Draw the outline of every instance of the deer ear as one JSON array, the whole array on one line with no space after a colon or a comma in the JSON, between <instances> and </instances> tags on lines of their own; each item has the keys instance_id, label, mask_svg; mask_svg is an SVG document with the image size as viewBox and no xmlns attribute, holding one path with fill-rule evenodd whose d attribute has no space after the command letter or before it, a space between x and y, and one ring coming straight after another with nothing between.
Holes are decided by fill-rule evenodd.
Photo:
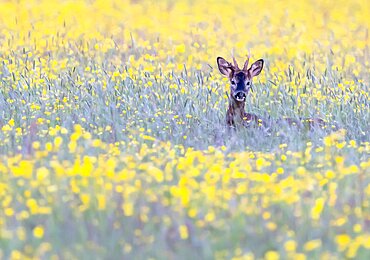
<instances>
[{"instance_id":1,"label":"deer ear","mask_svg":"<svg viewBox=\"0 0 370 260\"><path fill-rule=\"evenodd\" d=\"M263 59L260 59L253 63L249 69L249 71L252 77L259 75L263 68L264 63Z\"/></svg>"},{"instance_id":2,"label":"deer ear","mask_svg":"<svg viewBox=\"0 0 370 260\"><path fill-rule=\"evenodd\" d=\"M231 72L234 70L232 64L228 62L223 58L222 57L218 57L217 60L218 67L220 72L224 75L226 76L230 76Z\"/></svg>"}]
</instances>

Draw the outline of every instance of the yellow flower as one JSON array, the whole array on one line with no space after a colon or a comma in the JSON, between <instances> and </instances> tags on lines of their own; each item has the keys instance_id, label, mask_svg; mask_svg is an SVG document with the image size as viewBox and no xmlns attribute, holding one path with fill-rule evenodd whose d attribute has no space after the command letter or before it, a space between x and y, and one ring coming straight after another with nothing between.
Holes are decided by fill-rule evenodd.
<instances>
[{"instance_id":1,"label":"yellow flower","mask_svg":"<svg viewBox=\"0 0 370 260\"><path fill-rule=\"evenodd\" d=\"M319 239L313 239L315 240L311 240L307 242L303 245L303 249L306 251L312 251L316 249L321 247L321 240Z\"/></svg>"},{"instance_id":2,"label":"yellow flower","mask_svg":"<svg viewBox=\"0 0 370 260\"><path fill-rule=\"evenodd\" d=\"M149 175L153 176L156 181L156 182L160 183L163 182L164 178L164 174L163 171L156 167L152 166L150 167L149 167L147 171Z\"/></svg>"},{"instance_id":3,"label":"yellow flower","mask_svg":"<svg viewBox=\"0 0 370 260\"><path fill-rule=\"evenodd\" d=\"M106 208L106 199L104 195L103 194L99 194L97 195L98 205L98 210L105 210Z\"/></svg>"},{"instance_id":4,"label":"yellow flower","mask_svg":"<svg viewBox=\"0 0 370 260\"><path fill-rule=\"evenodd\" d=\"M33 230L33 233L34 237L39 238L43 238L44 234L44 228L40 225L36 226Z\"/></svg>"},{"instance_id":5,"label":"yellow flower","mask_svg":"<svg viewBox=\"0 0 370 260\"><path fill-rule=\"evenodd\" d=\"M207 222L211 222L214 221L215 217L215 215L213 211L211 211L207 213L205 217L205 219Z\"/></svg>"},{"instance_id":6,"label":"yellow flower","mask_svg":"<svg viewBox=\"0 0 370 260\"><path fill-rule=\"evenodd\" d=\"M180 54L185 52L185 47L186 49L185 44L179 44L181 45L177 45L176 48L176 52L179 53L180 53Z\"/></svg>"},{"instance_id":7,"label":"yellow flower","mask_svg":"<svg viewBox=\"0 0 370 260\"><path fill-rule=\"evenodd\" d=\"M179 232L181 239L185 239L184 240L188 238L189 234L188 233L188 229L186 225L180 225L179 228Z\"/></svg>"},{"instance_id":8,"label":"yellow flower","mask_svg":"<svg viewBox=\"0 0 370 260\"><path fill-rule=\"evenodd\" d=\"M123 203L122 207L124 214L124 215L128 217L133 215L134 211L134 209L133 204L129 202L124 202L126 203Z\"/></svg>"},{"instance_id":9,"label":"yellow flower","mask_svg":"<svg viewBox=\"0 0 370 260\"><path fill-rule=\"evenodd\" d=\"M88 207L90 203L90 195L85 193L86 194L80 194L80 198L82 203L83 203L84 206Z\"/></svg>"},{"instance_id":10,"label":"yellow flower","mask_svg":"<svg viewBox=\"0 0 370 260\"><path fill-rule=\"evenodd\" d=\"M14 119L10 119L8 122L8 123L12 128L14 125Z\"/></svg>"},{"instance_id":11,"label":"yellow flower","mask_svg":"<svg viewBox=\"0 0 370 260\"><path fill-rule=\"evenodd\" d=\"M142 136L144 140L154 141L157 140L153 137L148 135L144 135Z\"/></svg>"},{"instance_id":12,"label":"yellow flower","mask_svg":"<svg viewBox=\"0 0 370 260\"><path fill-rule=\"evenodd\" d=\"M39 141L36 141L32 143L32 145L33 149L37 150L40 149L41 144L40 143Z\"/></svg>"},{"instance_id":13,"label":"yellow flower","mask_svg":"<svg viewBox=\"0 0 370 260\"><path fill-rule=\"evenodd\" d=\"M319 198L315 200L315 202L314 206L311 210L311 218L315 220L317 220L319 219L325 204L325 202L324 198Z\"/></svg>"},{"instance_id":14,"label":"yellow flower","mask_svg":"<svg viewBox=\"0 0 370 260\"><path fill-rule=\"evenodd\" d=\"M58 136L56 138L55 136L54 142L55 148L58 149L61 145L63 142L63 141L62 137Z\"/></svg>"},{"instance_id":15,"label":"yellow flower","mask_svg":"<svg viewBox=\"0 0 370 260\"><path fill-rule=\"evenodd\" d=\"M14 214L14 210L11 208L5 208L4 211L5 215L8 216L13 216Z\"/></svg>"},{"instance_id":16,"label":"yellow flower","mask_svg":"<svg viewBox=\"0 0 370 260\"><path fill-rule=\"evenodd\" d=\"M345 234L340 234L342 235L337 235L335 238L335 240L338 246L340 251L344 251L347 247L351 241L351 237L349 235Z\"/></svg>"},{"instance_id":17,"label":"yellow flower","mask_svg":"<svg viewBox=\"0 0 370 260\"><path fill-rule=\"evenodd\" d=\"M38 181L42 181L46 179L49 175L49 170L45 167L40 167L38 170L37 168L36 175Z\"/></svg>"},{"instance_id":18,"label":"yellow flower","mask_svg":"<svg viewBox=\"0 0 370 260\"><path fill-rule=\"evenodd\" d=\"M353 227L353 231L357 233L360 233L362 230L362 226L359 224L355 224Z\"/></svg>"},{"instance_id":19,"label":"yellow flower","mask_svg":"<svg viewBox=\"0 0 370 260\"><path fill-rule=\"evenodd\" d=\"M272 231L276 230L277 226L275 223L270 221L270 222L267 223L266 226L268 230Z\"/></svg>"},{"instance_id":20,"label":"yellow flower","mask_svg":"<svg viewBox=\"0 0 370 260\"><path fill-rule=\"evenodd\" d=\"M266 252L264 257L265 259L266 260L279 260L280 258L280 256L278 252L274 251L270 251Z\"/></svg>"},{"instance_id":21,"label":"yellow flower","mask_svg":"<svg viewBox=\"0 0 370 260\"><path fill-rule=\"evenodd\" d=\"M289 241L285 242L284 247L287 252L294 252L296 251L297 243L293 240L287 240Z\"/></svg>"}]
</instances>

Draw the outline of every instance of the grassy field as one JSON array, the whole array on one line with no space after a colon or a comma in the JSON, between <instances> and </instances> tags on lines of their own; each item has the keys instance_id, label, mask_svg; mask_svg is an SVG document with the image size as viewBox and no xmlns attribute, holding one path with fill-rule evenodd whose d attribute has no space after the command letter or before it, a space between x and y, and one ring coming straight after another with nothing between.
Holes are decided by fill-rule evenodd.
<instances>
[{"instance_id":1,"label":"grassy field","mask_svg":"<svg viewBox=\"0 0 370 260\"><path fill-rule=\"evenodd\" d=\"M40 1L1 1L0 9L0 259L317 259L370 258L370 69L369 29L370 3L364 0L344 1L210 1ZM321 117L328 123L329 129L310 132L277 124L269 134L257 128L246 128L228 131L225 122L229 83L218 71L216 61L218 55L230 60L233 53L241 64L251 50L251 61L265 59L264 71L254 80L253 89L247 98L246 111L265 117Z\"/></svg>"}]
</instances>

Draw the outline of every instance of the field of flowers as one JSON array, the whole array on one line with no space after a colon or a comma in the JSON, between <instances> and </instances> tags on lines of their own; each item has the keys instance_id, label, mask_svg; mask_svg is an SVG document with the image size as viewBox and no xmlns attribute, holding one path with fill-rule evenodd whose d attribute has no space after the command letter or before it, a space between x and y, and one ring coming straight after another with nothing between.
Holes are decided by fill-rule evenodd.
<instances>
[{"instance_id":1,"label":"field of flowers","mask_svg":"<svg viewBox=\"0 0 370 260\"><path fill-rule=\"evenodd\" d=\"M370 48L370 2L365 0L212 1L174 0L152 1L131 0L63 1L0 1L0 259L341 259L345 258L370 259ZM254 81L253 90L247 98L246 110L264 117L321 117L329 124L328 129L311 132L282 125L276 126L269 134L257 128L227 130L225 123L229 83L217 70L216 57L221 56L230 61L233 53L241 63L250 51L252 60L265 59L264 71Z\"/></svg>"}]
</instances>

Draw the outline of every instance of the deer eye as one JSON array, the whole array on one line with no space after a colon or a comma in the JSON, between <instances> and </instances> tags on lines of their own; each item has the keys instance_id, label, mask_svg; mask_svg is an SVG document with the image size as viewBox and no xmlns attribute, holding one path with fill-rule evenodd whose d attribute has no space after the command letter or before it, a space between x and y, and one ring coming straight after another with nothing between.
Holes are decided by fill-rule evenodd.
<instances>
[{"instance_id":1,"label":"deer eye","mask_svg":"<svg viewBox=\"0 0 370 260\"><path fill-rule=\"evenodd\" d=\"M235 81L233 80L231 80L231 84L234 85L235 85Z\"/></svg>"},{"instance_id":2,"label":"deer eye","mask_svg":"<svg viewBox=\"0 0 370 260\"><path fill-rule=\"evenodd\" d=\"M250 84L250 82L247 82L246 85L249 86Z\"/></svg>"}]
</instances>

